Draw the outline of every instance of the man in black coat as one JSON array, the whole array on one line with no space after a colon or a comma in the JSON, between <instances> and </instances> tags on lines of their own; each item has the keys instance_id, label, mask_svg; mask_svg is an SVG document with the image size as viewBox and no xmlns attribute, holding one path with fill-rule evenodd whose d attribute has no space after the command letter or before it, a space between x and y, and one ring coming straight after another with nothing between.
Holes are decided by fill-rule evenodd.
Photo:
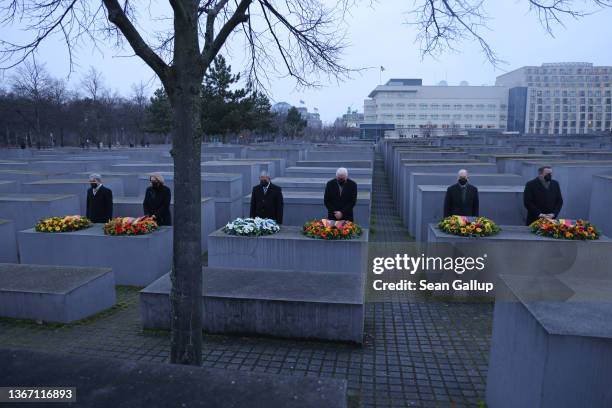
<instances>
[{"instance_id":1,"label":"man in black coat","mask_svg":"<svg viewBox=\"0 0 612 408\"><path fill-rule=\"evenodd\" d=\"M529 225L540 218L546 218L553 219L557 218L561 210L563 203L560 187L557 181L552 179L552 169L548 166L538 168L538 177L526 183L524 191L524 205L528 212L526 222Z\"/></svg>"},{"instance_id":2,"label":"man in black coat","mask_svg":"<svg viewBox=\"0 0 612 408\"><path fill-rule=\"evenodd\" d=\"M272 183L268 174L265 171L260 174L260 184L253 187L251 196L250 211L250 217L253 218L257 217L271 219L275 220L279 225L282 224L283 216L283 208L284 204L283 199L282 189L278 186Z\"/></svg>"},{"instance_id":3,"label":"man in black coat","mask_svg":"<svg viewBox=\"0 0 612 408\"><path fill-rule=\"evenodd\" d=\"M102 182L100 174L91 174L89 178L90 186L87 192L86 217L95 223L106 223L113 217L113 200L112 191L104 186Z\"/></svg>"},{"instance_id":4,"label":"man in black coat","mask_svg":"<svg viewBox=\"0 0 612 408\"><path fill-rule=\"evenodd\" d=\"M354 221L353 209L357 201L357 184L352 180L348 178L348 170L345 168L339 168L336 173L336 178L329 181L326 186L324 196L324 203L328 211L328 219L333 220L341 220Z\"/></svg>"},{"instance_id":5,"label":"man in black coat","mask_svg":"<svg viewBox=\"0 0 612 408\"><path fill-rule=\"evenodd\" d=\"M471 216L479 216L479 200L478 189L469 183L469 179L467 170L463 169L458 172L458 182L448 187L445 197L444 206L444 218L452 215Z\"/></svg>"},{"instance_id":6,"label":"man in black coat","mask_svg":"<svg viewBox=\"0 0 612 408\"><path fill-rule=\"evenodd\" d=\"M150 177L151 186L147 188L143 204L144 214L154 218L158 225L163 226L168 226L172 225L170 209L171 197L171 191L168 187L164 185L164 178L159 174L154 172Z\"/></svg>"}]
</instances>

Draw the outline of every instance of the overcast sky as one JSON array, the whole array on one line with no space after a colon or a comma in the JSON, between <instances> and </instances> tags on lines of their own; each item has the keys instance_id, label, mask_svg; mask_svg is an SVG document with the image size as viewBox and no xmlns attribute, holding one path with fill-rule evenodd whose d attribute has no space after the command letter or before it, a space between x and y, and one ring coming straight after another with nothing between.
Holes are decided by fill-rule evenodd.
<instances>
[{"instance_id":1,"label":"overcast sky","mask_svg":"<svg viewBox=\"0 0 612 408\"><path fill-rule=\"evenodd\" d=\"M472 85L494 84L496 76L524 65L539 65L543 62L592 62L597 65L612 65L612 50L610 40L612 36L612 9L600 11L579 20L565 19L565 27L556 27L553 38L541 27L535 14L529 14L526 0L505 1L493 0L486 1L489 31L482 32L501 59L508 62L495 69L485 58L477 44L471 40L458 44L458 52L449 52L436 58L420 56L419 44L415 42L416 27L406 24L412 18L407 12L414 6L411 0L380 0L371 6L369 1L363 1L346 17L347 39L350 44L343 56L343 63L352 68L372 67L339 84L329 83L319 89L296 90L294 81L285 77L273 81L268 90L273 102L284 101L298 106L301 99L309 109L318 108L324 122L330 123L349 107L363 111L363 101L380 80L380 66L385 66L381 82L391 78L422 78L425 84L435 84L444 79L451 85L456 85L464 79ZM106 86L126 96L130 94L132 84L142 81L150 81L150 94L158 85L150 69L136 57L125 57L126 52L119 52L110 46L95 50L85 44L75 51L79 63L69 81L74 87L91 64L103 73ZM38 54L38 60L44 62L53 76L64 77L68 74L67 52L60 38L53 38L44 43ZM14 38L23 34L15 28L3 27L0 35L1 39ZM241 70L242 57L235 55L234 45L229 53L234 72ZM166 2L161 6L159 11L166 10ZM7 80L6 73L3 82Z\"/></svg>"}]
</instances>

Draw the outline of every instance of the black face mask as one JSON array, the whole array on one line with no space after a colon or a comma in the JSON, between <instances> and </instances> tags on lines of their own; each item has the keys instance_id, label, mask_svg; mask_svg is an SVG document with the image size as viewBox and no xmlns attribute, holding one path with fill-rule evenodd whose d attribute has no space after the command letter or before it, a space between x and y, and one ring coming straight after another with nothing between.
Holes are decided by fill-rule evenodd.
<instances>
[{"instance_id":1,"label":"black face mask","mask_svg":"<svg viewBox=\"0 0 612 408\"><path fill-rule=\"evenodd\" d=\"M464 178L460 178L459 180L458 178L458 182L460 185L464 185L467 184L468 180Z\"/></svg>"},{"instance_id":2,"label":"black face mask","mask_svg":"<svg viewBox=\"0 0 612 408\"><path fill-rule=\"evenodd\" d=\"M156 189L157 189L162 185L158 182L152 182L152 187Z\"/></svg>"},{"instance_id":3,"label":"black face mask","mask_svg":"<svg viewBox=\"0 0 612 408\"><path fill-rule=\"evenodd\" d=\"M98 187L98 183L90 183L90 186L94 189Z\"/></svg>"},{"instance_id":4,"label":"black face mask","mask_svg":"<svg viewBox=\"0 0 612 408\"><path fill-rule=\"evenodd\" d=\"M342 179L343 180L338 179L337 182L341 185L343 185L344 184L346 180Z\"/></svg>"},{"instance_id":5,"label":"black face mask","mask_svg":"<svg viewBox=\"0 0 612 408\"><path fill-rule=\"evenodd\" d=\"M544 180L548 182L550 182L552 179L552 175L550 174L548 174L544 176Z\"/></svg>"},{"instance_id":6,"label":"black face mask","mask_svg":"<svg viewBox=\"0 0 612 408\"><path fill-rule=\"evenodd\" d=\"M261 186L264 187L269 185L270 184L266 181L264 180L261 180L260 183Z\"/></svg>"}]
</instances>

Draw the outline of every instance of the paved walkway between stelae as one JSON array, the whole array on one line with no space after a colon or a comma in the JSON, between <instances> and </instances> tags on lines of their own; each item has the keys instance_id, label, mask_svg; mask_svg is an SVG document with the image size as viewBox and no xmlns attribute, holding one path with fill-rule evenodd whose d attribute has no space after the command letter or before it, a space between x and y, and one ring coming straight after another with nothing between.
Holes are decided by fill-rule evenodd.
<instances>
[{"instance_id":1,"label":"paved walkway between stelae","mask_svg":"<svg viewBox=\"0 0 612 408\"><path fill-rule=\"evenodd\" d=\"M492 304L448 303L425 298L416 298L366 304L366 341L363 347L342 344L262 338L207 335L203 341L204 366L301 376L347 378L352 407L477 407L484 399L484 395L492 318ZM0 319L0 347L26 349L100 357L165 362L169 353L169 332L143 331L140 324L138 288L119 287L118 303L114 308L91 319L70 325L55 325ZM372 227L371 241L376 243L393 242L409 242L410 238L401 223L394 207L381 158L377 156L373 180Z\"/></svg>"}]
</instances>

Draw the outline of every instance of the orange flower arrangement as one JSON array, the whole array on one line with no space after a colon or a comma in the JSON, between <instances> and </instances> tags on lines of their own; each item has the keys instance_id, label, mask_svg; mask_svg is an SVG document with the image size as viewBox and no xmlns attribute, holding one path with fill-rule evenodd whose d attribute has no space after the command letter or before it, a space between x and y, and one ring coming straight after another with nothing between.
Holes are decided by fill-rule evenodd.
<instances>
[{"instance_id":1,"label":"orange flower arrangement","mask_svg":"<svg viewBox=\"0 0 612 408\"><path fill-rule=\"evenodd\" d=\"M485 237L495 235L501 231L500 227L496 225L493 221L485 217L471 217L454 215L442 219L438 224L438 228L445 233L468 237Z\"/></svg>"},{"instance_id":2,"label":"orange flower arrangement","mask_svg":"<svg viewBox=\"0 0 612 408\"><path fill-rule=\"evenodd\" d=\"M104 225L104 233L107 235L144 235L153 232L159 228L158 225L154 219L150 217L141 217L137 218L127 217L118 217L112 219Z\"/></svg>"},{"instance_id":3,"label":"orange flower arrangement","mask_svg":"<svg viewBox=\"0 0 612 408\"><path fill-rule=\"evenodd\" d=\"M320 220L314 220L305 223L303 227L303 234L311 238L329 240L349 240L359 236L362 234L362 229L355 223L348 221L335 221L324 219Z\"/></svg>"},{"instance_id":4,"label":"orange flower arrangement","mask_svg":"<svg viewBox=\"0 0 612 408\"><path fill-rule=\"evenodd\" d=\"M93 223L85 217L77 215L72 216L56 217L52 217L40 220L35 227L36 232L65 232L76 231L91 227Z\"/></svg>"},{"instance_id":5,"label":"orange flower arrangement","mask_svg":"<svg viewBox=\"0 0 612 408\"><path fill-rule=\"evenodd\" d=\"M558 239L577 240L597 240L601 235L597 228L587 220L576 220L576 221L565 219L551 220L546 218L540 218L532 223L530 226L530 230L537 235Z\"/></svg>"}]
</instances>

